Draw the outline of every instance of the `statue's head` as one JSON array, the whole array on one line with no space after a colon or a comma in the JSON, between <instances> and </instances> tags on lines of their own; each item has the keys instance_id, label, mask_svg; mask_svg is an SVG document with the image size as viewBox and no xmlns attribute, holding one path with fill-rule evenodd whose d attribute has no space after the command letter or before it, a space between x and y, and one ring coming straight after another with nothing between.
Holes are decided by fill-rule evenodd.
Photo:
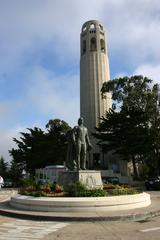
<instances>
[{"instance_id":1,"label":"statue's head","mask_svg":"<svg viewBox=\"0 0 160 240\"><path fill-rule=\"evenodd\" d=\"M81 116L78 120L78 125L82 125L84 122L83 118Z\"/></svg>"}]
</instances>

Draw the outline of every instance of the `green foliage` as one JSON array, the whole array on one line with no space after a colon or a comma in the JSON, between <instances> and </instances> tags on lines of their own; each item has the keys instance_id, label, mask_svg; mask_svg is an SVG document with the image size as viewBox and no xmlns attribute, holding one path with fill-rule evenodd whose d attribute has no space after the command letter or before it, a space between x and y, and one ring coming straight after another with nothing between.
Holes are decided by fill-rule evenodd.
<instances>
[{"instance_id":1,"label":"green foliage","mask_svg":"<svg viewBox=\"0 0 160 240\"><path fill-rule=\"evenodd\" d=\"M46 196L46 194L44 192L40 191L34 191L29 195L36 197Z\"/></svg>"},{"instance_id":2,"label":"green foliage","mask_svg":"<svg viewBox=\"0 0 160 240\"><path fill-rule=\"evenodd\" d=\"M0 177L1 175L4 179L8 177L8 163L6 162L5 161L3 157L1 157L0 160Z\"/></svg>"},{"instance_id":3,"label":"green foliage","mask_svg":"<svg viewBox=\"0 0 160 240\"><path fill-rule=\"evenodd\" d=\"M38 197L43 196L56 196L56 194L64 193L63 192L63 187L57 184L53 183L48 183L44 185L41 184L34 181L34 180L30 178L28 179L23 179L21 183L21 189L19 190L19 194L25 195Z\"/></svg>"},{"instance_id":4,"label":"green foliage","mask_svg":"<svg viewBox=\"0 0 160 240\"><path fill-rule=\"evenodd\" d=\"M14 186L20 186L22 178L23 178L23 169L20 163L16 163L14 159L11 161L11 163L9 171L9 178L12 179L12 180L14 184Z\"/></svg>"},{"instance_id":5,"label":"green foliage","mask_svg":"<svg viewBox=\"0 0 160 240\"><path fill-rule=\"evenodd\" d=\"M49 132L53 132L61 134L63 133L67 133L71 128L65 121L58 119L56 119L52 120L52 119L46 124L46 128L47 128Z\"/></svg>"},{"instance_id":6,"label":"green foliage","mask_svg":"<svg viewBox=\"0 0 160 240\"><path fill-rule=\"evenodd\" d=\"M123 195L138 194L139 193L138 190L137 190L134 188L126 188L120 187L122 188L116 188L112 190L111 194L115 196L118 195Z\"/></svg>"},{"instance_id":7,"label":"green foliage","mask_svg":"<svg viewBox=\"0 0 160 240\"><path fill-rule=\"evenodd\" d=\"M45 148L45 144L46 137L43 131L39 128L35 128L33 129L30 128L26 129L30 132L26 133L20 132L21 135L20 140L13 138L13 141L17 144L17 148L9 151L12 157L17 164L21 165L22 168L26 170L26 172L34 173L34 169L37 167L44 166Z\"/></svg>"},{"instance_id":8,"label":"green foliage","mask_svg":"<svg viewBox=\"0 0 160 240\"><path fill-rule=\"evenodd\" d=\"M112 184L108 183L110 184L104 184L103 188L106 192L107 191L108 194L112 196L120 195L135 194L139 193L140 192L136 189L128 185L124 184L120 185L116 185Z\"/></svg>"},{"instance_id":9,"label":"green foliage","mask_svg":"<svg viewBox=\"0 0 160 240\"><path fill-rule=\"evenodd\" d=\"M21 187L27 187L34 186L35 181L31 178L25 178L21 180Z\"/></svg>"},{"instance_id":10,"label":"green foliage","mask_svg":"<svg viewBox=\"0 0 160 240\"><path fill-rule=\"evenodd\" d=\"M45 187L41 189L45 190L43 189L46 188L50 189L49 190L49 192L59 193L63 192L63 186L60 185L56 183L49 182L49 183L43 186Z\"/></svg>"},{"instance_id":11,"label":"green foliage","mask_svg":"<svg viewBox=\"0 0 160 240\"><path fill-rule=\"evenodd\" d=\"M112 98L115 104L115 109L113 110L110 109L106 114L106 116L102 117L101 122L94 136L99 139L99 144L105 154L106 153L112 150L114 153L119 155L123 159L128 161L132 161L134 170L135 178L138 174L137 175L136 162L144 163L160 170L160 118L158 102L158 84L153 85L152 80L142 76L133 76L131 77L126 77L115 79L111 81L104 83L102 89L102 96L105 97L105 94L110 91L112 92Z\"/></svg>"},{"instance_id":12,"label":"green foliage","mask_svg":"<svg viewBox=\"0 0 160 240\"><path fill-rule=\"evenodd\" d=\"M37 183L31 178L25 178L27 179L22 179L21 182L21 187L25 189L26 191L29 190L29 192L34 191L40 191L41 189L41 184Z\"/></svg>"},{"instance_id":13,"label":"green foliage","mask_svg":"<svg viewBox=\"0 0 160 240\"><path fill-rule=\"evenodd\" d=\"M140 109L149 108L148 106L150 103L149 99L156 102L156 95L154 99L153 98L153 90L152 92L151 86L152 80L147 78L140 75L135 76L127 77L123 77L116 79L111 80L113 81L106 82L103 84L102 91L102 95L104 98L106 93L111 91L112 93L112 98L115 102L117 108L119 107L119 103L126 108L131 109ZM157 86L156 84L153 89L154 90L156 90Z\"/></svg>"},{"instance_id":14,"label":"green foliage","mask_svg":"<svg viewBox=\"0 0 160 240\"><path fill-rule=\"evenodd\" d=\"M149 174L150 170L149 166L145 164L139 164L139 180L145 180Z\"/></svg>"},{"instance_id":15,"label":"green foliage","mask_svg":"<svg viewBox=\"0 0 160 240\"><path fill-rule=\"evenodd\" d=\"M19 186L20 182L22 178L22 170L20 166L13 160L12 160L9 165L9 163L5 161L3 157L1 157L0 160L0 175L4 178L4 182L6 179L10 179L13 183L13 186Z\"/></svg>"},{"instance_id":16,"label":"green foliage","mask_svg":"<svg viewBox=\"0 0 160 240\"><path fill-rule=\"evenodd\" d=\"M45 185L41 185L36 183L31 179L27 179L23 181L23 187L19 190L19 194L38 197L43 196L54 197L58 196L81 197L97 197L114 196L119 195L136 194L140 192L135 189L127 185L121 185L105 184L103 188L104 189L88 189L86 185L78 181L70 185L69 185L67 193L63 193L63 188L64 187L54 183L50 183Z\"/></svg>"},{"instance_id":17,"label":"green foliage","mask_svg":"<svg viewBox=\"0 0 160 240\"><path fill-rule=\"evenodd\" d=\"M71 197L100 197L105 196L107 195L106 191L105 191L101 189L88 189L85 184L82 183L78 181L79 182L76 182L72 184L68 187L68 195Z\"/></svg>"},{"instance_id":18,"label":"green foliage","mask_svg":"<svg viewBox=\"0 0 160 240\"><path fill-rule=\"evenodd\" d=\"M51 191L55 192L56 190L56 188L57 184L55 183L50 183L49 181L48 186L50 187Z\"/></svg>"},{"instance_id":19,"label":"green foliage","mask_svg":"<svg viewBox=\"0 0 160 240\"><path fill-rule=\"evenodd\" d=\"M40 191L36 190L38 191L35 190L29 191L29 189L21 189L19 192L19 194L26 195L27 196L40 197L44 196L45 198L47 195L48 194L42 191Z\"/></svg>"},{"instance_id":20,"label":"green foliage","mask_svg":"<svg viewBox=\"0 0 160 240\"><path fill-rule=\"evenodd\" d=\"M18 164L20 169L23 169L33 175L34 175L36 168L42 168L48 165L52 165L61 164L65 161L66 149L67 145L66 138L66 133L70 129L69 125L65 122L56 118L55 120L49 120L46 126L46 132L37 127L33 128L27 128L28 132L20 132L21 136L19 140L15 138L13 140L16 144L18 148L12 148L9 152L13 159L14 163Z\"/></svg>"},{"instance_id":21,"label":"green foliage","mask_svg":"<svg viewBox=\"0 0 160 240\"><path fill-rule=\"evenodd\" d=\"M69 185L67 191L69 196L72 196L70 197L75 196L76 197L77 195L77 197L83 193L87 190L86 186L82 183L78 181Z\"/></svg>"},{"instance_id":22,"label":"green foliage","mask_svg":"<svg viewBox=\"0 0 160 240\"><path fill-rule=\"evenodd\" d=\"M102 189L91 189L87 191L86 197L104 197L108 195L107 192Z\"/></svg>"}]
</instances>

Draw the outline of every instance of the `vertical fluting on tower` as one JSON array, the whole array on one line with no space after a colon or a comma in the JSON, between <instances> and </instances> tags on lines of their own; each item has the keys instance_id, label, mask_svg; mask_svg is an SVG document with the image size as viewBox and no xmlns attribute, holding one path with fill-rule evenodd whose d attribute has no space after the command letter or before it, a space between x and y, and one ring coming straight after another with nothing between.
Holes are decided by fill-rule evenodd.
<instances>
[{"instance_id":1,"label":"vertical fluting on tower","mask_svg":"<svg viewBox=\"0 0 160 240\"><path fill-rule=\"evenodd\" d=\"M89 21L83 24L81 33L80 48L81 55L80 62L80 114L84 119L85 124L91 133L93 132L95 127L98 126L100 117L105 116L106 111L111 107L111 97L110 92L107 96L106 99L102 99L101 92L102 84L110 79L109 64L107 49L105 38L105 33L104 29L102 25L99 21L93 20L94 21Z\"/></svg>"}]
</instances>

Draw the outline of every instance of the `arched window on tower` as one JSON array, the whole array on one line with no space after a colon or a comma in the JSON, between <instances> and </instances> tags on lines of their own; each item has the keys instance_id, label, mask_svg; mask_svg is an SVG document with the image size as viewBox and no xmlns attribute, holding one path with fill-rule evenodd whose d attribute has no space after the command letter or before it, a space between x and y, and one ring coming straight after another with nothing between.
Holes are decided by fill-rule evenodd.
<instances>
[{"instance_id":1,"label":"arched window on tower","mask_svg":"<svg viewBox=\"0 0 160 240\"><path fill-rule=\"evenodd\" d=\"M103 52L105 52L105 41L102 39L100 39L100 44L102 53Z\"/></svg>"},{"instance_id":2,"label":"arched window on tower","mask_svg":"<svg viewBox=\"0 0 160 240\"><path fill-rule=\"evenodd\" d=\"M96 33L96 28L94 23L91 24L89 30L90 28L90 33Z\"/></svg>"},{"instance_id":3,"label":"arched window on tower","mask_svg":"<svg viewBox=\"0 0 160 240\"><path fill-rule=\"evenodd\" d=\"M86 52L86 40L83 40L82 45L82 54L85 54Z\"/></svg>"},{"instance_id":4,"label":"arched window on tower","mask_svg":"<svg viewBox=\"0 0 160 240\"><path fill-rule=\"evenodd\" d=\"M92 23L90 26L91 31L92 30L95 29L95 24Z\"/></svg>"},{"instance_id":5,"label":"arched window on tower","mask_svg":"<svg viewBox=\"0 0 160 240\"><path fill-rule=\"evenodd\" d=\"M90 45L90 50L92 51L96 51L97 48L96 43L96 38L91 38Z\"/></svg>"}]
</instances>

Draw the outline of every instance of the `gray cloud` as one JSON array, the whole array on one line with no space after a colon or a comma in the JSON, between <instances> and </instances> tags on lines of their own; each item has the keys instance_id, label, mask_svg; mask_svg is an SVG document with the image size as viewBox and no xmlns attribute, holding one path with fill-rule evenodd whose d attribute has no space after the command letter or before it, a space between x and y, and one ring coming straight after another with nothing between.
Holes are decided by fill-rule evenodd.
<instances>
[{"instance_id":1,"label":"gray cloud","mask_svg":"<svg viewBox=\"0 0 160 240\"><path fill-rule=\"evenodd\" d=\"M79 37L81 26L86 20L93 19L100 19L107 30L107 34L109 41L109 45L110 57L122 54L122 58L124 56L127 63L128 61L135 66L145 60L152 59L156 61L159 60L160 51L157 47L160 37L160 6L158 0L153 1L149 0L136 0L134 1L130 0L126 1L122 0L119 1L115 0L111 1L107 0L93 1L87 1L83 0L79 2L75 1L29 1L20 1L16 0L12 3L8 4L8 0L0 3L0 14L2 20L0 25L1 37L1 45L0 49L3 57L3 61L0 61L0 69L6 69L9 65L9 69L14 69L22 64L25 59L25 54L36 48L37 45L49 44L50 48L50 51L56 53L56 57L64 58L64 61L69 58L79 60Z\"/></svg>"},{"instance_id":2,"label":"gray cloud","mask_svg":"<svg viewBox=\"0 0 160 240\"><path fill-rule=\"evenodd\" d=\"M146 76L151 79L152 79L154 83L156 83L160 84L160 64L155 65L151 64L153 65L149 64L143 64L145 65L141 65L135 70L134 74L137 75L141 74L142 75Z\"/></svg>"},{"instance_id":3,"label":"gray cloud","mask_svg":"<svg viewBox=\"0 0 160 240\"><path fill-rule=\"evenodd\" d=\"M106 4L104 9L103 18L105 24L108 28L108 35L110 48L111 52L111 56L116 57L116 55L123 61L127 63L131 64L135 67L144 61L159 61L160 50L157 46L160 38L160 6L157 0L153 1L149 0L134 1L130 0L126 1L119 1L113 0L110 4Z\"/></svg>"},{"instance_id":4,"label":"gray cloud","mask_svg":"<svg viewBox=\"0 0 160 240\"><path fill-rule=\"evenodd\" d=\"M6 88L11 88L10 82L19 81L23 94L23 98L18 92L19 98L15 99L3 100L0 101L1 125L1 131L5 140L0 142L0 148L4 154L11 145L10 140L6 140L16 135L16 130L21 129L21 125L27 125L28 117L33 111L36 116L37 113L37 120L32 120L35 123L43 124L39 116L50 116L62 118L73 125L79 115L79 73L78 69L79 63L79 37L82 24L86 21L92 19L100 20L106 29L106 33L109 47L109 56L112 63L112 75L115 76L125 72L127 75L132 73L145 74L159 82L159 62L160 50L159 46L160 34L160 6L158 0L111 0L88 0L90 1L83 0L79 1L71 0L44 0L16 0L12 1L6 0L0 2L0 17L1 15L0 27L1 36L0 43L0 82L3 86L7 84ZM21 123L21 118L22 112L26 118L26 122ZM9 76L7 80L3 76ZM5 131L2 130L5 125ZM46 58L50 55L49 59Z\"/></svg>"},{"instance_id":5,"label":"gray cloud","mask_svg":"<svg viewBox=\"0 0 160 240\"><path fill-rule=\"evenodd\" d=\"M37 109L37 111L44 114L48 114L57 118L63 119L73 125L75 124L79 115L79 88L78 84L79 77L71 73L65 74L61 76L57 76L51 72L37 66L30 74L30 79L28 79L28 86L26 90L27 94L26 98L28 103L32 105L33 108Z\"/></svg>"}]
</instances>

